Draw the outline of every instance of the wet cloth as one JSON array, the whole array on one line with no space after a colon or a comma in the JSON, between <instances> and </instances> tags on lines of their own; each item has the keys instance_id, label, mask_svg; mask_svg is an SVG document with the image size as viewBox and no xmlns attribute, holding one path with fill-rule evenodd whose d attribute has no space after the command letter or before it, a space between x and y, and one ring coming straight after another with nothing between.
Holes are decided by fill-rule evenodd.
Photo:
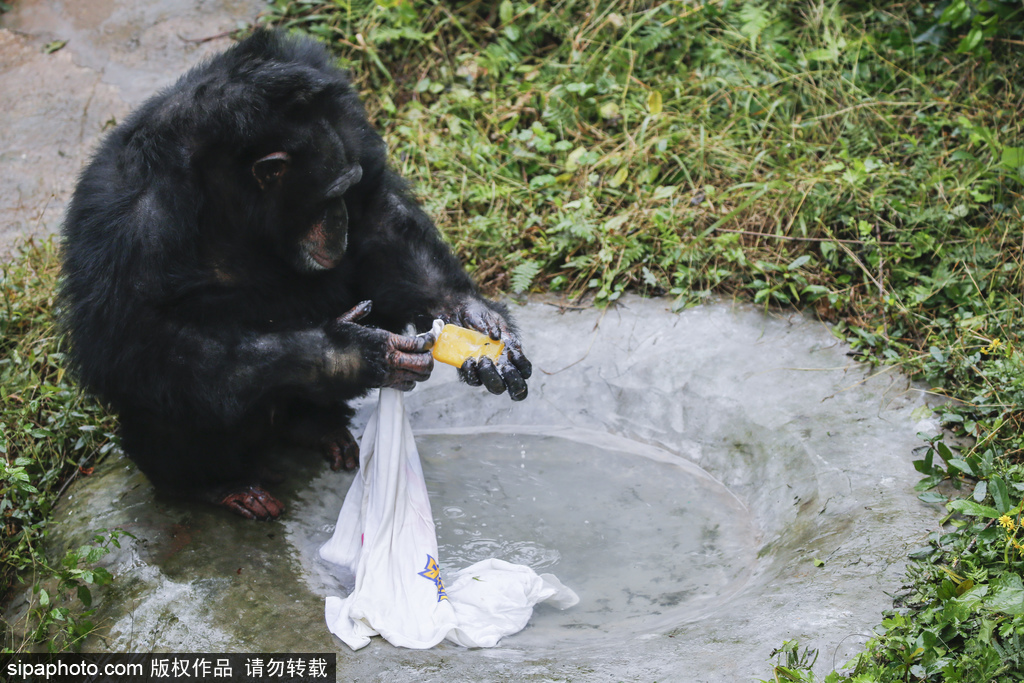
<instances>
[{"instance_id":1,"label":"wet cloth","mask_svg":"<svg viewBox=\"0 0 1024 683\"><path fill-rule=\"evenodd\" d=\"M325 611L328 628L354 650L366 646L373 635L381 635L395 646L422 649L433 647L445 638L467 647L493 647L503 637L525 628L535 604L545 601L563 609L578 603L578 596L551 574L537 575L531 568L495 559L484 560L455 573L448 585L443 582L438 561L436 534L424 477L401 391L381 388L377 409L365 429L360 446L360 468L344 500L333 537L319 550L322 558L355 574L355 588L347 598L327 597Z\"/></svg>"}]
</instances>

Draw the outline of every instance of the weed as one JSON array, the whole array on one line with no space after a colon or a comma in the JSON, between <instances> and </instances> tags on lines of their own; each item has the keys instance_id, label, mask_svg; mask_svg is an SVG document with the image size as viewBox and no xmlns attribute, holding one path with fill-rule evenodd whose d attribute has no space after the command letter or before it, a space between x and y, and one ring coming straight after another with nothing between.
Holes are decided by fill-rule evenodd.
<instances>
[{"instance_id":1,"label":"weed","mask_svg":"<svg viewBox=\"0 0 1024 683\"><path fill-rule=\"evenodd\" d=\"M34 625L29 640L36 642L46 642L48 651L52 653L68 650L79 650L83 641L94 630L95 625L90 619L95 613L90 586L106 586L114 579L108 570L94 565L110 552L110 545L120 548L120 536L133 536L122 530L108 531L104 529L95 535L91 544L68 550L58 566L50 567L44 560L40 561L42 575L49 578L34 585L33 590L36 600L36 607L32 610L31 619ZM72 608L72 594L85 609L81 611ZM55 593L51 596L43 583L55 584Z\"/></svg>"},{"instance_id":2,"label":"weed","mask_svg":"<svg viewBox=\"0 0 1024 683\"><path fill-rule=\"evenodd\" d=\"M0 456L0 589L0 598L6 600L20 575L35 575L41 582L55 577L60 587L52 597L36 585L40 608L37 635L43 637L50 626L62 621L68 628L56 631L54 642L70 645L79 640L88 622L80 620L65 598L72 586L103 581L103 571L87 569L97 557L94 551L80 550L70 554L59 567L50 567L40 547L55 503L68 484L76 477L90 472L95 459L115 447L113 419L104 409L73 386L63 367L62 343L53 319L55 290L59 265L54 240L24 244L20 256L3 269L0 279ZM87 609L92 597L84 586L73 592Z\"/></svg>"}]
</instances>

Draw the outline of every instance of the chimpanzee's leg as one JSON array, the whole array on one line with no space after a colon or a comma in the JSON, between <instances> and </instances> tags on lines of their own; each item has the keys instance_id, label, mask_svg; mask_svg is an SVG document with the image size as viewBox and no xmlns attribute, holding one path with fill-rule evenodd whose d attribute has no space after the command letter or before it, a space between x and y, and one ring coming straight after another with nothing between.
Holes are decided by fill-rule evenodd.
<instances>
[{"instance_id":1,"label":"chimpanzee's leg","mask_svg":"<svg viewBox=\"0 0 1024 683\"><path fill-rule=\"evenodd\" d=\"M359 449L357 441L348 428L352 416L354 412L347 404L339 402L327 405L320 405L304 401L296 401L288 406L283 416L282 433L286 438L301 446L319 450L329 462L332 470L352 470L357 468L359 463Z\"/></svg>"},{"instance_id":2,"label":"chimpanzee's leg","mask_svg":"<svg viewBox=\"0 0 1024 683\"><path fill-rule=\"evenodd\" d=\"M206 431L193 431L164 423L158 419L122 410L122 444L125 450L157 489L175 495L207 501L228 509L246 518L264 520L274 519L284 511L284 505L261 487L257 471L259 442L267 440L249 429L233 433Z\"/></svg>"}]
</instances>

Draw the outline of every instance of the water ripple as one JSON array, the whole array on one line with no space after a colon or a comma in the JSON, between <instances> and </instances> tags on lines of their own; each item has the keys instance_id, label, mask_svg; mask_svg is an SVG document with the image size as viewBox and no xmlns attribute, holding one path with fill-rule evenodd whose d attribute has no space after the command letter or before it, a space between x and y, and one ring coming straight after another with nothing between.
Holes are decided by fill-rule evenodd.
<instances>
[{"instance_id":1,"label":"water ripple","mask_svg":"<svg viewBox=\"0 0 1024 683\"><path fill-rule=\"evenodd\" d=\"M501 559L514 564L526 565L535 570L547 568L557 564L561 558L560 552L537 543L528 541L505 541L488 538L478 538L458 544L439 544L439 553L449 567L461 568L482 560L493 558Z\"/></svg>"}]
</instances>

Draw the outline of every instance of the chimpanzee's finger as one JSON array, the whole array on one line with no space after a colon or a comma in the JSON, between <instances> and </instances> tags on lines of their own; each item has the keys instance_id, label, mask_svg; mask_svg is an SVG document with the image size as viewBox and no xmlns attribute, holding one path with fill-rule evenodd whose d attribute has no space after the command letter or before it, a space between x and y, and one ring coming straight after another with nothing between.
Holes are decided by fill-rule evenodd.
<instances>
[{"instance_id":1,"label":"chimpanzee's finger","mask_svg":"<svg viewBox=\"0 0 1024 683\"><path fill-rule=\"evenodd\" d=\"M396 377L408 378L415 381L423 381L429 378L433 368L434 358L428 353L405 353L397 351L389 351L387 361L389 366Z\"/></svg>"},{"instance_id":2,"label":"chimpanzee's finger","mask_svg":"<svg viewBox=\"0 0 1024 683\"><path fill-rule=\"evenodd\" d=\"M438 320L435 320L430 329L415 336L423 339L427 344L427 348L431 349L436 342L438 336L443 329L444 323Z\"/></svg>"},{"instance_id":3,"label":"chimpanzee's finger","mask_svg":"<svg viewBox=\"0 0 1024 683\"><path fill-rule=\"evenodd\" d=\"M353 323L364 317L370 313L372 309L372 300L366 300L361 302L338 318L337 319L337 323Z\"/></svg>"},{"instance_id":4,"label":"chimpanzee's finger","mask_svg":"<svg viewBox=\"0 0 1024 683\"><path fill-rule=\"evenodd\" d=\"M430 350L436 338L431 331L420 335L410 336L391 334L389 340L389 346L400 352L423 354Z\"/></svg>"},{"instance_id":5,"label":"chimpanzee's finger","mask_svg":"<svg viewBox=\"0 0 1024 683\"><path fill-rule=\"evenodd\" d=\"M528 379L532 376L532 364L523 353L521 349L517 348L509 348L508 355L508 360L518 371L523 380Z\"/></svg>"},{"instance_id":6,"label":"chimpanzee's finger","mask_svg":"<svg viewBox=\"0 0 1024 683\"><path fill-rule=\"evenodd\" d=\"M484 322L485 331L493 340L502 340L508 331L503 324L503 320L495 313L489 312Z\"/></svg>"},{"instance_id":7,"label":"chimpanzee's finger","mask_svg":"<svg viewBox=\"0 0 1024 683\"><path fill-rule=\"evenodd\" d=\"M244 505L238 494L233 494L224 498L220 503L220 505L233 512L247 519L256 520L257 516Z\"/></svg>"},{"instance_id":8,"label":"chimpanzee's finger","mask_svg":"<svg viewBox=\"0 0 1024 683\"><path fill-rule=\"evenodd\" d=\"M508 390L510 398L514 401L520 401L526 398L528 393L528 387L526 382L516 367L509 363L502 363L498 367L504 383Z\"/></svg>"},{"instance_id":9,"label":"chimpanzee's finger","mask_svg":"<svg viewBox=\"0 0 1024 683\"><path fill-rule=\"evenodd\" d=\"M484 322L485 331L493 340L502 340L504 336L505 330L499 318L495 315L490 315Z\"/></svg>"},{"instance_id":10,"label":"chimpanzee's finger","mask_svg":"<svg viewBox=\"0 0 1024 683\"><path fill-rule=\"evenodd\" d=\"M273 516L260 498L251 495L247 495L244 500L244 504L249 510L253 512L256 518L262 520L271 519Z\"/></svg>"},{"instance_id":11,"label":"chimpanzee's finger","mask_svg":"<svg viewBox=\"0 0 1024 683\"><path fill-rule=\"evenodd\" d=\"M485 387L493 394L502 394L505 390L505 384L497 368L491 359L487 357L481 357L478 362L478 373L481 380Z\"/></svg>"},{"instance_id":12,"label":"chimpanzee's finger","mask_svg":"<svg viewBox=\"0 0 1024 683\"><path fill-rule=\"evenodd\" d=\"M482 383L479 377L477 359L473 358L467 358L460 367L458 371L460 378L467 384L471 386L480 386Z\"/></svg>"},{"instance_id":13,"label":"chimpanzee's finger","mask_svg":"<svg viewBox=\"0 0 1024 683\"><path fill-rule=\"evenodd\" d=\"M343 468L350 471L356 469L359 463L359 444L354 440L349 431L349 438L352 439L344 444L344 457ZM345 431L348 432L347 428Z\"/></svg>"},{"instance_id":14,"label":"chimpanzee's finger","mask_svg":"<svg viewBox=\"0 0 1024 683\"><path fill-rule=\"evenodd\" d=\"M466 312L463 317L463 321L465 326L483 333L495 340L502 340L502 330L500 317L489 309L485 307L481 306Z\"/></svg>"}]
</instances>

